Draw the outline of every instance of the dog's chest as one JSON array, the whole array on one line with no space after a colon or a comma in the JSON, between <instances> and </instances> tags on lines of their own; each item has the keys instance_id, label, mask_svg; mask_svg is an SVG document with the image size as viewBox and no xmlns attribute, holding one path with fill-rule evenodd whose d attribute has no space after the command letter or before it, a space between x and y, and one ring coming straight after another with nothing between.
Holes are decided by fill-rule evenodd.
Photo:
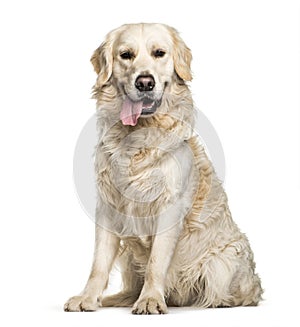
<instances>
[{"instance_id":1,"label":"dog's chest","mask_svg":"<svg viewBox=\"0 0 300 327\"><path fill-rule=\"evenodd\" d=\"M114 184L122 194L135 201L153 201L163 194L175 193L179 187L178 183L180 175L180 172L173 157L169 153L165 153L158 148L148 148L144 147L139 149L125 149L124 153L118 156L112 156L110 161L111 165L110 175Z\"/></svg>"},{"instance_id":2,"label":"dog's chest","mask_svg":"<svg viewBox=\"0 0 300 327\"><path fill-rule=\"evenodd\" d=\"M170 135L160 130L139 130L135 131L130 134L122 133L123 129L120 130L114 130L104 138L101 146L97 149L96 166L97 182L100 195L102 199L118 212L133 217L152 217L160 213L166 207L168 202L175 202L182 190L183 181L182 174L182 165L178 164L178 160L171 149L165 144L171 140Z\"/></svg>"}]
</instances>

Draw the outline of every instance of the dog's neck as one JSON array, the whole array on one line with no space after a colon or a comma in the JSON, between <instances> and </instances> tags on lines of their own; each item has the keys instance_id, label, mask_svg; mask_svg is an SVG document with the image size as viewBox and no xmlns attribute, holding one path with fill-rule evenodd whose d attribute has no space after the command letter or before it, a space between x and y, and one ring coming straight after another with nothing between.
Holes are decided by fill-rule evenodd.
<instances>
[{"instance_id":1,"label":"dog's neck","mask_svg":"<svg viewBox=\"0 0 300 327\"><path fill-rule=\"evenodd\" d=\"M99 89L94 88L94 97L97 101L98 130L100 142L105 142L108 146L116 142L120 142L131 134L134 140L132 146L142 148L144 140L143 135L147 134L149 139L149 135L153 132L153 141L155 144L155 139L162 139L154 136L158 134L166 134L164 146L174 149L178 147L183 142L187 140L193 135L194 117L194 109L190 91L188 87L184 84L173 84L167 87L163 96L160 106L157 111L153 116L145 118L140 117L136 125L134 126L123 125L120 119L120 109L123 101L123 97L113 83ZM157 144L152 145L157 147Z\"/></svg>"}]
</instances>

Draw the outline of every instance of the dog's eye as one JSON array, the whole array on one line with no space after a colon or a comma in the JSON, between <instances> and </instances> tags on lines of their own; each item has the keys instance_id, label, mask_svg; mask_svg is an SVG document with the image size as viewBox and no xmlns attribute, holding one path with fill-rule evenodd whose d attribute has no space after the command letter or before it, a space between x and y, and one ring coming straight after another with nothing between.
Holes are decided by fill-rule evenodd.
<instances>
[{"instance_id":1,"label":"dog's eye","mask_svg":"<svg viewBox=\"0 0 300 327\"><path fill-rule=\"evenodd\" d=\"M155 58L156 56L156 58L163 57L164 56L166 52L160 49L156 49L158 50L155 50L153 54Z\"/></svg>"},{"instance_id":2,"label":"dog's eye","mask_svg":"<svg viewBox=\"0 0 300 327\"><path fill-rule=\"evenodd\" d=\"M121 53L120 55L122 59L129 60L133 58L134 57L133 53L132 53L128 51Z\"/></svg>"}]
</instances>

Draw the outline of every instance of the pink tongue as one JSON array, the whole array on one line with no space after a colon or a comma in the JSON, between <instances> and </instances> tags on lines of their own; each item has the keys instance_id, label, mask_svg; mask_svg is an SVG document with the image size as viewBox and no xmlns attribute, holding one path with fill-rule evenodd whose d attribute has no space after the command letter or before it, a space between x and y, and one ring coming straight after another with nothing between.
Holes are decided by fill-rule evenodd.
<instances>
[{"instance_id":1,"label":"pink tongue","mask_svg":"<svg viewBox=\"0 0 300 327\"><path fill-rule=\"evenodd\" d=\"M137 121L141 114L142 113L143 101L135 102L131 101L127 96L122 105L121 113L120 114L120 118L122 121L123 125L128 125L135 126L137 123Z\"/></svg>"}]
</instances>

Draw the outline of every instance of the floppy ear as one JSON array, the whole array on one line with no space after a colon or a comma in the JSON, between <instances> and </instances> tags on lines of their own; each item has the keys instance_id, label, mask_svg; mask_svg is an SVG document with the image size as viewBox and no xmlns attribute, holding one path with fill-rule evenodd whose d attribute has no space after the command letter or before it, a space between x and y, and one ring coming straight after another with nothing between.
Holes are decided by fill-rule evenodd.
<instances>
[{"instance_id":1,"label":"floppy ear","mask_svg":"<svg viewBox=\"0 0 300 327\"><path fill-rule=\"evenodd\" d=\"M175 70L177 74L182 80L187 81L191 81L192 79L191 66L190 68L192 57L192 55L190 50L186 45L179 35L177 31L173 28L170 28L172 37L173 39L173 58L174 62Z\"/></svg>"},{"instance_id":2,"label":"floppy ear","mask_svg":"<svg viewBox=\"0 0 300 327\"><path fill-rule=\"evenodd\" d=\"M100 87L104 86L109 80L112 74L112 66L113 62L112 47L111 43L108 41L104 41L100 46L100 47L95 50L90 60L94 67L95 72L98 74L97 82L97 86Z\"/></svg>"}]
</instances>

